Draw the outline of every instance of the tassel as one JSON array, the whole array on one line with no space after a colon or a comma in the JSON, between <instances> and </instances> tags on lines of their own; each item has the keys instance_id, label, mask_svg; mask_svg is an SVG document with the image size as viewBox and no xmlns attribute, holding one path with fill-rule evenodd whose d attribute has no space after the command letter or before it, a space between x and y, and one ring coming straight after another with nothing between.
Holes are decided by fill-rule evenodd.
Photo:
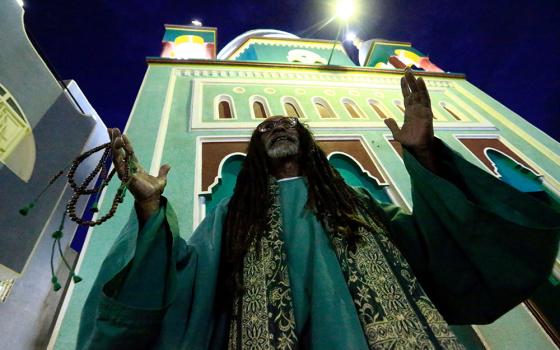
<instances>
[{"instance_id":1,"label":"tassel","mask_svg":"<svg viewBox=\"0 0 560 350\"><path fill-rule=\"evenodd\" d=\"M19 212L22 216L26 216L30 210L34 207L34 202L30 203L26 206L20 209Z\"/></svg>"},{"instance_id":2,"label":"tassel","mask_svg":"<svg viewBox=\"0 0 560 350\"><path fill-rule=\"evenodd\" d=\"M99 211L98 207L98 203L99 202L95 201L90 208L90 211L93 213L97 213Z\"/></svg>"},{"instance_id":3,"label":"tassel","mask_svg":"<svg viewBox=\"0 0 560 350\"><path fill-rule=\"evenodd\" d=\"M55 292L61 289L61 286L56 276L53 276L51 280L51 282L53 285L53 289Z\"/></svg>"},{"instance_id":4,"label":"tassel","mask_svg":"<svg viewBox=\"0 0 560 350\"><path fill-rule=\"evenodd\" d=\"M74 274L73 273L72 278L74 282L74 283L78 283L82 281L82 278L79 276Z\"/></svg>"},{"instance_id":5,"label":"tassel","mask_svg":"<svg viewBox=\"0 0 560 350\"><path fill-rule=\"evenodd\" d=\"M56 291L60 290L61 286L56 275L54 271L54 266L53 262L54 256L55 246L57 239L54 239L53 242L51 252L50 262L51 272L51 282L53 286L53 289L56 293Z\"/></svg>"},{"instance_id":6,"label":"tassel","mask_svg":"<svg viewBox=\"0 0 560 350\"><path fill-rule=\"evenodd\" d=\"M59 282L54 270L54 264L55 244L58 248L58 252L66 268L70 271L70 275L74 283L78 283L83 280L80 276L76 275L73 268L69 264L65 258L62 250L60 240L63 236L63 232L66 216L66 212L64 212L58 230L52 233L53 242L51 250L50 264L51 270L51 282L53 286L53 289L55 292L61 289L61 285Z\"/></svg>"},{"instance_id":7,"label":"tassel","mask_svg":"<svg viewBox=\"0 0 560 350\"><path fill-rule=\"evenodd\" d=\"M60 239L58 239L57 242L58 250L60 255L63 262L70 272L70 274L74 282L74 283L78 283L83 280L82 279L80 276L76 275L73 268L71 268L69 264L65 258L62 251L61 246Z\"/></svg>"},{"instance_id":8,"label":"tassel","mask_svg":"<svg viewBox=\"0 0 560 350\"><path fill-rule=\"evenodd\" d=\"M26 216L29 212L35 205L36 203L51 185L59 178L64 174L64 170L60 170L49 182L46 186L39 194L35 199L26 206L20 209L19 212L22 216Z\"/></svg>"},{"instance_id":9,"label":"tassel","mask_svg":"<svg viewBox=\"0 0 560 350\"><path fill-rule=\"evenodd\" d=\"M19 210L19 213L23 216L28 215L31 209L35 207L38 201L50 186L67 171L68 183L74 192L67 204L59 228L51 234L53 241L50 258L51 278L52 287L54 291L60 290L62 286L54 269L54 264L55 244L58 248L58 252L63 262L68 269L71 277L74 283L78 283L83 280L80 276L76 275L74 270L66 260L63 253L60 240L63 236L64 223L67 215L73 221L79 224L90 226L101 224L110 218L114 215L118 205L123 202L127 190L127 186L132 179L132 175L138 170L132 153L127 153L124 160L127 167L126 173L122 180L114 199L111 208L108 213L97 220L87 220L76 215L76 206L78 199L82 196L95 194L95 198L89 210L94 213L99 212L99 200L102 192L116 173L115 167L109 172L111 164L112 152L111 143L109 142L104 144L97 146L85 152L76 158L69 167L59 171L33 201ZM103 154L99 162L89 175L85 178L81 184L76 184L74 176L78 167L84 160L93 154L103 150ZM99 172L98 187L87 188Z\"/></svg>"}]
</instances>

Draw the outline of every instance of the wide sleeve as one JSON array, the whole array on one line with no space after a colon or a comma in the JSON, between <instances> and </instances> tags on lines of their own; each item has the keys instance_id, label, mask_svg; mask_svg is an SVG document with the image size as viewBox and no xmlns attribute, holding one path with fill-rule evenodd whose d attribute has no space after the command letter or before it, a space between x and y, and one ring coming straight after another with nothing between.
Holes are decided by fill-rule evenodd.
<instances>
[{"instance_id":1,"label":"wide sleeve","mask_svg":"<svg viewBox=\"0 0 560 350\"><path fill-rule=\"evenodd\" d=\"M123 229L103 263L85 304L82 314L77 349L95 349L132 348L136 349L177 348L186 344L196 348L206 348L209 343L214 323L213 305L221 236L221 228L224 210L223 205L219 205L216 211L205 219L194 233L188 244L180 237L176 216L170 204L164 199L162 207L140 229L136 212L133 211L127 224Z\"/></svg>"},{"instance_id":2,"label":"wide sleeve","mask_svg":"<svg viewBox=\"0 0 560 350\"><path fill-rule=\"evenodd\" d=\"M424 168L409 152L404 151L404 163L410 175L412 185L413 215L408 215L394 205L380 204L390 229L391 238L408 260L424 289L449 323L456 324L481 324L490 323L527 298L550 275L557 252L560 233L560 214L546 202L517 190L470 163L438 140L438 154L441 164L437 175Z\"/></svg>"}]
</instances>

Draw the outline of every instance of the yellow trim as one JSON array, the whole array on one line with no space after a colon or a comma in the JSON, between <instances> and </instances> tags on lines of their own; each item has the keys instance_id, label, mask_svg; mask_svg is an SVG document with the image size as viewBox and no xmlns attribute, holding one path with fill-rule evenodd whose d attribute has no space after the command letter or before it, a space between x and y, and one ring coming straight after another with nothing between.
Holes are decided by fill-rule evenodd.
<instances>
[{"instance_id":1,"label":"yellow trim","mask_svg":"<svg viewBox=\"0 0 560 350\"><path fill-rule=\"evenodd\" d=\"M521 138L543 154L546 157L556 164L560 166L560 156L556 155L555 153L526 132L504 116L496 111L491 107L473 95L464 88L456 85L456 89L466 97L471 100L484 110L487 113L502 123Z\"/></svg>"},{"instance_id":2,"label":"yellow trim","mask_svg":"<svg viewBox=\"0 0 560 350\"><path fill-rule=\"evenodd\" d=\"M176 37L174 41L177 44L187 43L204 44L204 41L202 37L195 35L188 35L184 34L186 35L181 35Z\"/></svg>"},{"instance_id":3,"label":"yellow trim","mask_svg":"<svg viewBox=\"0 0 560 350\"><path fill-rule=\"evenodd\" d=\"M401 49L397 49L394 51L398 56L402 56L401 55L409 59L415 63L416 64L418 64L420 60L421 56L420 56L413 52L408 50Z\"/></svg>"},{"instance_id":4,"label":"yellow trim","mask_svg":"<svg viewBox=\"0 0 560 350\"><path fill-rule=\"evenodd\" d=\"M186 31L190 31L209 32L216 33L217 29L213 27L206 27L190 26L170 25L165 25L165 29L173 29Z\"/></svg>"},{"instance_id":5,"label":"yellow trim","mask_svg":"<svg viewBox=\"0 0 560 350\"><path fill-rule=\"evenodd\" d=\"M454 94L448 89L446 89L445 93L444 91L444 96L449 98L461 108L463 109L478 122L486 124L490 122L487 120L476 111L469 105L466 103L460 98Z\"/></svg>"}]
</instances>

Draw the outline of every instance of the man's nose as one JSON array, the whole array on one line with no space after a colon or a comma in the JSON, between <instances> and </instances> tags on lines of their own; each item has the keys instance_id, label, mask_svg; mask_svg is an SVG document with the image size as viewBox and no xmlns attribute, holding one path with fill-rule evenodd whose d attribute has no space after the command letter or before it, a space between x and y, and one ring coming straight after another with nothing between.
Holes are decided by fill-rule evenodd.
<instances>
[{"instance_id":1,"label":"man's nose","mask_svg":"<svg viewBox=\"0 0 560 350\"><path fill-rule=\"evenodd\" d=\"M286 124L285 126L284 123L278 122L273 125L273 129L272 130L273 132L278 130L279 131L283 131L287 130Z\"/></svg>"}]
</instances>

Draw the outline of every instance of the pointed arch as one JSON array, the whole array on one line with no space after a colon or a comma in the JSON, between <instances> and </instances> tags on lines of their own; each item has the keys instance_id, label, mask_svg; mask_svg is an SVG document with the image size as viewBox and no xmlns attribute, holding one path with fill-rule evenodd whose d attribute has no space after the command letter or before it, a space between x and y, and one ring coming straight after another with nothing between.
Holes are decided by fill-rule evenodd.
<instances>
[{"instance_id":1,"label":"pointed arch","mask_svg":"<svg viewBox=\"0 0 560 350\"><path fill-rule=\"evenodd\" d=\"M342 152L333 152L328 155L329 162L340 174L344 179L346 183L352 186L365 188L376 200L383 202L390 202L392 201L386 190L387 186L380 185L381 181L372 175L371 173L364 169L362 165L352 156Z\"/></svg>"},{"instance_id":2,"label":"pointed arch","mask_svg":"<svg viewBox=\"0 0 560 350\"><path fill-rule=\"evenodd\" d=\"M543 190L542 183L542 176L538 175L534 171L498 149L487 147L484 151L485 156L489 159L494 169L493 170L503 181L522 192L534 192Z\"/></svg>"}]
</instances>

